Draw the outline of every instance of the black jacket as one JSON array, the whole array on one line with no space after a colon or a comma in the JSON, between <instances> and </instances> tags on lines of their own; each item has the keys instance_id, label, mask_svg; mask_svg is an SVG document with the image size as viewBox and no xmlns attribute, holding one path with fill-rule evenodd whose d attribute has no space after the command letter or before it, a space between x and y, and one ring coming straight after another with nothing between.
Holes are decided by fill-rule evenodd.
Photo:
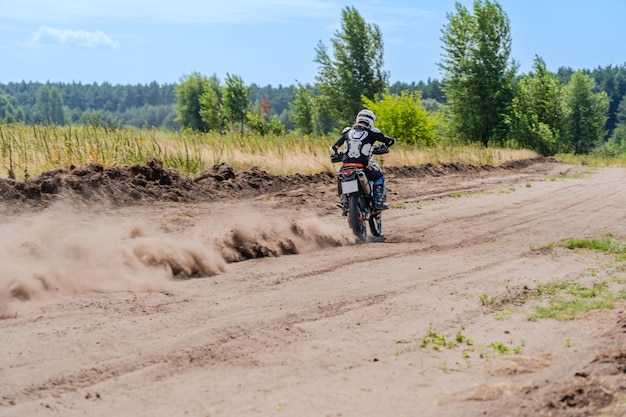
<instances>
[{"instance_id":1,"label":"black jacket","mask_svg":"<svg viewBox=\"0 0 626 417\"><path fill-rule=\"evenodd\" d=\"M343 144L345 147L343 162L362 163L365 167L368 163L373 153L373 147L376 142L381 142L389 147L395 144L396 140L383 134L381 131L375 128L370 129L357 125L353 127L346 127L342 132L339 138L332 147L337 151Z\"/></svg>"}]
</instances>

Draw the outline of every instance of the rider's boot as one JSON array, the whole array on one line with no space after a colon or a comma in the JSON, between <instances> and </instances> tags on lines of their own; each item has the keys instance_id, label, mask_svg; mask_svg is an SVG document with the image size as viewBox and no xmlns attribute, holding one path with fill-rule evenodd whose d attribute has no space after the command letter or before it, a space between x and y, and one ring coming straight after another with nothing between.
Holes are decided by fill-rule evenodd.
<instances>
[{"instance_id":1,"label":"rider's boot","mask_svg":"<svg viewBox=\"0 0 626 417\"><path fill-rule=\"evenodd\" d=\"M386 198L386 191L384 183L381 184L374 184L373 195L374 205L374 209L381 211L389 209L389 207L383 203Z\"/></svg>"}]
</instances>

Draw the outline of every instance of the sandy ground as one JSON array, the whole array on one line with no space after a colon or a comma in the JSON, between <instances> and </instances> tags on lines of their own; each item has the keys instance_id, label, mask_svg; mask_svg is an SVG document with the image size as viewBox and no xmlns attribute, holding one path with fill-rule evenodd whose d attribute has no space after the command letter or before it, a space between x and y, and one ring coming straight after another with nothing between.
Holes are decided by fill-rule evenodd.
<instances>
[{"instance_id":1,"label":"sandy ground","mask_svg":"<svg viewBox=\"0 0 626 417\"><path fill-rule=\"evenodd\" d=\"M44 208L17 210L6 202L0 214L0 416L515 416L626 416L626 315L623 304L583 314L573 320L529 319L537 305L547 305L549 299L534 295L538 285L556 281L577 281L586 285L610 278L615 291L624 290L625 266L615 256L549 246L572 237L626 236L626 169L583 169L547 161L509 170L444 173L415 177L388 175L390 210L384 213L385 243L354 244L345 219L335 207L332 182L301 185L247 198L187 203L158 201L121 207L53 202Z\"/></svg>"}]
</instances>

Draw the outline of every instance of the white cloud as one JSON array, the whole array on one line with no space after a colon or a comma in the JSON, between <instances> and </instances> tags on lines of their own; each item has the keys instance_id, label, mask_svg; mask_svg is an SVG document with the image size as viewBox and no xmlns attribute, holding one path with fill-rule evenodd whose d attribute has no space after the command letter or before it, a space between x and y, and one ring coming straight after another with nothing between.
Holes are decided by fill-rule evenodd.
<instances>
[{"instance_id":1,"label":"white cloud","mask_svg":"<svg viewBox=\"0 0 626 417\"><path fill-rule=\"evenodd\" d=\"M38 31L34 33L33 38L34 43L39 44L57 44L75 46L89 48L117 48L120 44L113 40L107 35L101 31L69 30L64 30L43 26L41 26Z\"/></svg>"}]
</instances>

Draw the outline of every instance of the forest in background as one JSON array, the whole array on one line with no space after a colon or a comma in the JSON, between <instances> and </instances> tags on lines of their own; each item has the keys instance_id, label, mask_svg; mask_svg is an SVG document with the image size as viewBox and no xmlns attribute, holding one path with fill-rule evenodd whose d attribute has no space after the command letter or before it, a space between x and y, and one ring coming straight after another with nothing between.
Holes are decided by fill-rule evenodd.
<instances>
[{"instance_id":1,"label":"forest in background","mask_svg":"<svg viewBox=\"0 0 626 417\"><path fill-rule=\"evenodd\" d=\"M164 128L176 130L180 128L175 108L177 100L175 92L176 84L160 84L154 81L147 84L125 85L113 85L109 83L93 84L48 82L22 82L0 83L0 92L12 97L21 111L23 121L29 124L37 121L36 100L38 90L45 86L58 88L68 123L76 124L86 124L90 123L129 128ZM606 127L608 138L618 123L618 107L626 93L626 64L617 66L612 65L582 70L595 80L596 92L605 92L609 99L609 110ZM278 118L288 131L293 129L288 117L289 105L295 98L295 86L271 85L261 86L253 83L248 86L250 104L258 106L263 98L270 103L270 115ZM389 86L390 94L396 95L404 91L411 93L419 90L428 110L428 102L446 104L446 99L438 79L428 79L427 81L411 82L396 82ZM556 72L562 84L567 84L575 70L563 66ZM312 90L313 86L305 85Z\"/></svg>"},{"instance_id":2,"label":"forest in background","mask_svg":"<svg viewBox=\"0 0 626 417\"><path fill-rule=\"evenodd\" d=\"M63 115L68 123L77 124L95 124L131 128L164 128L176 130L180 128L175 107L177 100L175 91L177 84L160 84L154 81L147 84L125 85L113 85L106 82L98 84L47 82L20 82L0 83L0 92L14 98L21 118L11 121L22 121L28 124L41 122L37 109L37 93L43 87L52 87L60 93L61 104L65 110ZM249 94L248 98L252 106L259 106L263 98L270 103L270 116L278 118L288 131L293 128L288 117L289 105L295 98L295 86L271 85L261 86L253 83L248 86ZM443 104L445 100L439 80L430 80L408 83L396 82L388 88L392 94L398 94L402 91L421 91L423 99L431 99ZM311 85L305 87L314 90Z\"/></svg>"}]
</instances>

